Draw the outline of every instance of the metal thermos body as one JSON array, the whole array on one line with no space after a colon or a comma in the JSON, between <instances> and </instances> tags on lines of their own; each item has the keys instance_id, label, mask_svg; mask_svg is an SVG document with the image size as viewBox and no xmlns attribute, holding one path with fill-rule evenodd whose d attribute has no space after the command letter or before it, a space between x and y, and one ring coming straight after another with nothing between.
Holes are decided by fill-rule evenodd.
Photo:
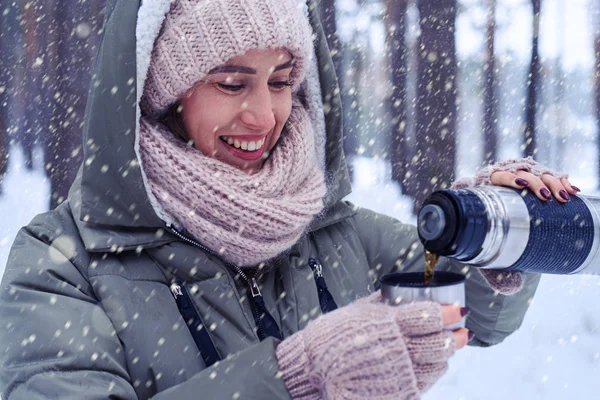
<instances>
[{"instance_id":1,"label":"metal thermos body","mask_svg":"<svg viewBox=\"0 0 600 400\"><path fill-rule=\"evenodd\" d=\"M600 274L599 234L600 230L600 196L572 196L570 201L563 203L554 200L543 201L527 190L520 190L491 186L480 186L461 190L444 190L433 193L425 202L418 215L418 234L426 249L437 254L455 259L475 267L558 274Z\"/></svg>"}]
</instances>

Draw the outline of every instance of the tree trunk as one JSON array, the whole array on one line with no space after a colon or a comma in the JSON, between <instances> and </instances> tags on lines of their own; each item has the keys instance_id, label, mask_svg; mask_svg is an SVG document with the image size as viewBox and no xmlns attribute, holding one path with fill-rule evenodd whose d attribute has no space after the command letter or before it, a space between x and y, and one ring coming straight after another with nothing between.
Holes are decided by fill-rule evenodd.
<instances>
[{"instance_id":1,"label":"tree trunk","mask_svg":"<svg viewBox=\"0 0 600 400\"><path fill-rule=\"evenodd\" d=\"M554 61L554 79L557 84L554 85L554 102L557 111L553 113L555 122L553 127L554 133L554 139L550 141L550 150L548 152L546 165L556 171L565 171L564 149L568 136L566 119L568 107L566 100L566 88L567 78L563 66L563 59L565 55L565 48L569 45L565 37L566 13L566 8L569 7L568 3L562 2L557 2L557 22L555 26L555 30L558 34L558 39L556 43L556 47L558 56Z\"/></svg>"},{"instance_id":2,"label":"tree trunk","mask_svg":"<svg viewBox=\"0 0 600 400\"><path fill-rule=\"evenodd\" d=\"M595 107L597 130L598 165L598 178L599 176L597 187L600 188L600 0L594 0L593 8L594 12L594 40L595 62L594 85L594 92Z\"/></svg>"},{"instance_id":3,"label":"tree trunk","mask_svg":"<svg viewBox=\"0 0 600 400\"><path fill-rule=\"evenodd\" d=\"M75 2L68 0L55 0L53 9L54 23L57 27L56 58L56 67L52 101L53 112L50 132L46 139L46 168L51 184L51 208L55 207L65 200L78 168L82 161L82 131L88 87L90 82L92 62L95 56L99 38L98 32L102 19L99 5L99 1Z\"/></svg>"},{"instance_id":4,"label":"tree trunk","mask_svg":"<svg viewBox=\"0 0 600 400\"><path fill-rule=\"evenodd\" d=\"M25 166L29 169L33 169L33 149L35 145L43 143L43 134L49 123L51 112L46 102L43 102L44 96L43 88L44 84L43 80L47 70L45 63L48 61L46 55L46 32L41 29L43 25L39 22L38 18L45 15L46 1L36 0L21 4L21 12L23 16L23 35L25 54L24 60L23 77L19 94L19 117L22 122L20 131L18 133L18 140L21 144L25 157Z\"/></svg>"},{"instance_id":5,"label":"tree trunk","mask_svg":"<svg viewBox=\"0 0 600 400\"><path fill-rule=\"evenodd\" d=\"M486 42L487 56L484 72L484 124L483 128L485 140L484 153L484 163L489 164L494 163L497 158L497 110L498 108L495 57L494 45L495 37L495 20L496 0L488 0L488 11L486 29Z\"/></svg>"},{"instance_id":6,"label":"tree trunk","mask_svg":"<svg viewBox=\"0 0 600 400\"><path fill-rule=\"evenodd\" d=\"M526 118L526 124L524 134L524 156L533 156L537 153L536 134L536 125L535 121L536 117L537 99L537 89L540 77L540 66L538 45L538 41L540 25L541 0L531 0L533 12L533 31L531 59L527 87Z\"/></svg>"},{"instance_id":7,"label":"tree trunk","mask_svg":"<svg viewBox=\"0 0 600 400\"><path fill-rule=\"evenodd\" d=\"M405 37L406 25L407 0L387 0L386 25L386 48L392 89L391 94L386 103L387 115L390 126L390 157L392 173L392 179L403 187L403 193L408 194L404 189L408 162L406 140L407 112L407 82L408 60L408 51Z\"/></svg>"},{"instance_id":8,"label":"tree trunk","mask_svg":"<svg viewBox=\"0 0 600 400\"><path fill-rule=\"evenodd\" d=\"M457 115L457 64L455 38L455 28L457 8L457 0L420 0L418 4L421 34L419 40L416 127L416 153L411 164L412 175L408 180L414 200L414 212L416 213L426 197L436 190L449 187L454 177L456 152L455 135Z\"/></svg>"},{"instance_id":9,"label":"tree trunk","mask_svg":"<svg viewBox=\"0 0 600 400\"><path fill-rule=\"evenodd\" d=\"M357 152L358 142L358 118L357 114L358 94L357 87L360 74L358 72L362 66L362 56L354 42L343 44L340 41L337 29L335 0L321 0L319 4L321 21L327 40L336 72L342 105L343 117L343 147L345 155L350 179L353 180L353 167L352 163L353 157Z\"/></svg>"},{"instance_id":10,"label":"tree trunk","mask_svg":"<svg viewBox=\"0 0 600 400\"><path fill-rule=\"evenodd\" d=\"M12 105L11 100L14 96L15 85L14 68L17 59L15 45L17 41L18 26L17 19L17 14L18 10L14 3L11 5L7 5L0 14L0 195L3 190L3 183L5 175L7 171L9 151L9 130L11 126L11 122L10 118Z\"/></svg>"}]
</instances>

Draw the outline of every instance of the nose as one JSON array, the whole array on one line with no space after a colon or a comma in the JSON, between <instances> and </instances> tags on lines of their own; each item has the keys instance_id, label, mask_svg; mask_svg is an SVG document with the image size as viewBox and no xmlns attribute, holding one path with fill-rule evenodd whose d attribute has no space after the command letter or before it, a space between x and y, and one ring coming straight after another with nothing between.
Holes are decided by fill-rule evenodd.
<instances>
[{"instance_id":1,"label":"nose","mask_svg":"<svg viewBox=\"0 0 600 400\"><path fill-rule=\"evenodd\" d=\"M258 90L246 97L242 106L243 109L240 117L243 124L250 129L260 131L261 133L273 129L276 123L275 114L275 108L271 93L267 86L266 90Z\"/></svg>"}]
</instances>

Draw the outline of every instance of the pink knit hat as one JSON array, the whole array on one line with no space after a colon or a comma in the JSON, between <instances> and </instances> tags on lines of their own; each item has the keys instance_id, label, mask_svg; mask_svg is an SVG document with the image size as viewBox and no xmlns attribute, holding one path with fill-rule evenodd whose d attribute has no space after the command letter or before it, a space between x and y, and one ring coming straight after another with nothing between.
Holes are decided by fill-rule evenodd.
<instances>
[{"instance_id":1,"label":"pink knit hat","mask_svg":"<svg viewBox=\"0 0 600 400\"><path fill-rule=\"evenodd\" d=\"M302 0L177 0L172 3L170 11L166 15L161 31L154 45L150 66L141 102L142 109L145 114L156 116L162 113L210 71L234 57L242 55L249 50L271 48L286 48L295 59L295 66L291 77L295 90L305 77L307 63L312 54L312 31L304 11Z\"/></svg>"}]
</instances>

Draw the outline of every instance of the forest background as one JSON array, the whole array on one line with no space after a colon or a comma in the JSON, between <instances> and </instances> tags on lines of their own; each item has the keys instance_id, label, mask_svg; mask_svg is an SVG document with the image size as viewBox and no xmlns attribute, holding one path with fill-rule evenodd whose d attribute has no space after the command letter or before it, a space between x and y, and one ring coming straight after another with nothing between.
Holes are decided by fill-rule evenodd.
<instances>
[{"instance_id":1,"label":"forest background","mask_svg":"<svg viewBox=\"0 0 600 400\"><path fill-rule=\"evenodd\" d=\"M600 91L600 0L322 0L318 3L338 73L344 107L344 145L353 178L354 191L349 200L414 224L414 211L431 191L448 186L456 177L471 175L488 162L530 155L552 169L569 173L572 181L587 194L598 194L599 177ZM86 96L97 46L102 35L103 0L0 0L0 185L5 191L0 197L0 276L16 231L37 213L43 212L63 202L82 159L81 136ZM600 391L600 314L596 306L600 301L600 278L544 276L522 328L503 343L489 349L465 349L452 358L449 373L427 394L426 399L594 399Z\"/></svg>"}]
</instances>

